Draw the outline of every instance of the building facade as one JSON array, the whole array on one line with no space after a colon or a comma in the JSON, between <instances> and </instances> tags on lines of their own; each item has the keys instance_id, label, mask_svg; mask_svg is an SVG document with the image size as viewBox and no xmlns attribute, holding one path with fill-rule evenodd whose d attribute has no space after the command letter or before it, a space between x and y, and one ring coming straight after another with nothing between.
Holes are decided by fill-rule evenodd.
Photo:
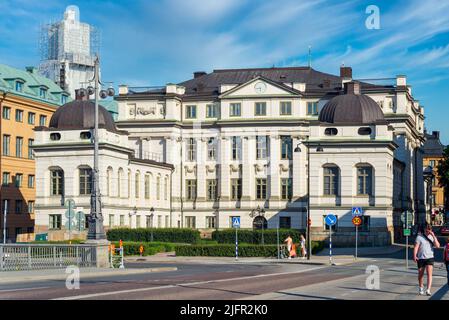
<instances>
[{"instance_id":1,"label":"building facade","mask_svg":"<svg viewBox=\"0 0 449 320\"><path fill-rule=\"evenodd\" d=\"M50 79L66 91L75 99L75 90L87 86L86 83L92 79L94 74L94 53L96 53L98 48L98 31L92 26L88 24L80 22L80 15L78 7L74 6L69 6L66 10L62 21L47 24L42 26L40 42L41 60L39 67L39 73L44 76Z\"/></svg>"},{"instance_id":2,"label":"building facade","mask_svg":"<svg viewBox=\"0 0 449 320\"><path fill-rule=\"evenodd\" d=\"M52 115L58 107L70 99L69 94L48 79L38 75L35 68L30 67L25 70L20 70L4 65L0 65L0 108L2 113L0 121L0 136L2 140L0 152L0 171L2 180L0 198L2 209L0 214L1 234L3 234L3 216L5 212L5 201L7 214L6 235L7 241L18 241L31 239L34 231L36 182L35 160L31 147L35 141L34 128L41 126L46 126Z\"/></svg>"},{"instance_id":3,"label":"building facade","mask_svg":"<svg viewBox=\"0 0 449 320\"><path fill-rule=\"evenodd\" d=\"M354 227L351 222L351 207L363 206L365 214L361 237L363 242L380 245L390 243L397 229L401 227L400 214L407 210L414 212L415 222L422 222L425 216L422 164L424 133L424 109L413 96L404 76L397 76L394 84L382 85L353 81L351 67L342 67L338 76L320 72L308 67L287 68L243 69L216 70L211 73L195 72L193 79L177 84L168 84L164 87L136 88L121 85L117 99L119 106L117 128L128 131L132 147L140 158L158 160L174 165L172 189L173 215L172 226L212 230L216 228L230 228L232 217L240 215L243 228L266 227L306 229L307 208L310 203L312 238L321 239L327 235L323 217L328 213L335 213L339 219L335 235L338 242L353 240Z\"/></svg>"},{"instance_id":4,"label":"building facade","mask_svg":"<svg viewBox=\"0 0 449 320\"><path fill-rule=\"evenodd\" d=\"M445 214L448 209L447 206L447 192L444 187L441 187L439 183L439 179L437 167L440 161L443 160L443 155L444 145L440 142L439 131L432 131L432 134L425 133L426 141L423 147L424 153L423 164L424 168L431 166L434 176L434 177L430 183L431 185L431 195L428 205L428 211L431 215L427 219L434 224L439 225L445 222Z\"/></svg>"},{"instance_id":5,"label":"building facade","mask_svg":"<svg viewBox=\"0 0 449 320\"><path fill-rule=\"evenodd\" d=\"M93 151L92 132L95 106L93 102L84 100L75 100L61 107L52 117L48 126L36 129L36 140L33 148L36 160L36 182L38 186L36 200L36 234L48 233L48 240L63 240L78 238L85 238L87 234L86 217L90 212L90 206L92 186ZM171 185L172 165L156 161L138 158L130 145L127 132L116 129L112 116L104 107L100 106L99 113L99 185L101 193L102 211L104 218L105 229L117 227L147 227L164 228L171 226ZM68 214L68 201L73 201L73 213Z\"/></svg>"}]
</instances>

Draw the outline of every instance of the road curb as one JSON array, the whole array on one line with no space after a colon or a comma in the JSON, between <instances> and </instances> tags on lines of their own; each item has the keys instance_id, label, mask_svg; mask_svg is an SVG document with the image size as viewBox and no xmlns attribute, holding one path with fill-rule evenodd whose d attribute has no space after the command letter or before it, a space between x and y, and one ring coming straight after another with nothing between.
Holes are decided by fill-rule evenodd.
<instances>
[{"instance_id":1,"label":"road curb","mask_svg":"<svg viewBox=\"0 0 449 320\"><path fill-rule=\"evenodd\" d=\"M179 269L176 267L160 267L158 268L132 269L111 269L112 271L93 272L83 273L82 268L80 274L80 278L105 277L110 276L125 275L129 275L149 273L166 272L172 271L176 271ZM14 278L4 279L0 279L0 284L6 284L22 282L32 282L46 280L63 280L67 278L67 274L59 274L55 275L31 276L22 276ZM7 275L7 272L4 273Z\"/></svg>"}]
</instances>

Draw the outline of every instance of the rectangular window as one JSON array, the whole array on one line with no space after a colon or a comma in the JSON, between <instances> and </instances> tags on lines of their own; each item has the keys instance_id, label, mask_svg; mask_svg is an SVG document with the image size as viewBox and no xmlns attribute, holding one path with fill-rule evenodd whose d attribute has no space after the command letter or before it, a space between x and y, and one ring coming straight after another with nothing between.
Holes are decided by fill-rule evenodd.
<instances>
[{"instance_id":1,"label":"rectangular window","mask_svg":"<svg viewBox=\"0 0 449 320\"><path fill-rule=\"evenodd\" d=\"M15 86L15 90L18 92L22 92L23 88L23 83L19 81L16 81Z\"/></svg>"},{"instance_id":2,"label":"rectangular window","mask_svg":"<svg viewBox=\"0 0 449 320\"><path fill-rule=\"evenodd\" d=\"M160 200L161 184L161 179L158 175L156 182L156 194L157 200Z\"/></svg>"},{"instance_id":3,"label":"rectangular window","mask_svg":"<svg viewBox=\"0 0 449 320\"><path fill-rule=\"evenodd\" d=\"M291 217L279 217L279 228L282 229L290 229L291 227Z\"/></svg>"},{"instance_id":4,"label":"rectangular window","mask_svg":"<svg viewBox=\"0 0 449 320\"><path fill-rule=\"evenodd\" d=\"M323 215L323 220L324 230L328 230L327 231L329 230L329 226L326 224L325 219L325 217L327 216ZM332 231L337 231L338 225L338 216L336 216L337 218L337 222L333 225L332 226Z\"/></svg>"},{"instance_id":5,"label":"rectangular window","mask_svg":"<svg viewBox=\"0 0 449 320\"><path fill-rule=\"evenodd\" d=\"M58 214L52 214L54 215L49 215L49 229L55 230L59 230L61 229L62 215Z\"/></svg>"},{"instance_id":6,"label":"rectangular window","mask_svg":"<svg viewBox=\"0 0 449 320\"><path fill-rule=\"evenodd\" d=\"M240 200L242 196L242 179L238 178L235 178L231 179L231 199L234 200Z\"/></svg>"},{"instance_id":7,"label":"rectangular window","mask_svg":"<svg viewBox=\"0 0 449 320\"><path fill-rule=\"evenodd\" d=\"M280 102L280 115L291 115L292 113L292 106L291 102Z\"/></svg>"},{"instance_id":8,"label":"rectangular window","mask_svg":"<svg viewBox=\"0 0 449 320\"><path fill-rule=\"evenodd\" d=\"M266 114L266 102L256 102L255 105L255 116L265 116Z\"/></svg>"},{"instance_id":9,"label":"rectangular window","mask_svg":"<svg viewBox=\"0 0 449 320\"><path fill-rule=\"evenodd\" d=\"M186 228L190 228L195 229L196 227L196 217L194 216L186 216L185 219L185 226Z\"/></svg>"},{"instance_id":10,"label":"rectangular window","mask_svg":"<svg viewBox=\"0 0 449 320\"><path fill-rule=\"evenodd\" d=\"M216 160L217 152L217 139L215 138L209 138L207 145L207 159L210 161L214 161Z\"/></svg>"},{"instance_id":11,"label":"rectangular window","mask_svg":"<svg viewBox=\"0 0 449 320\"><path fill-rule=\"evenodd\" d=\"M28 139L28 158L30 159L34 159L34 155L32 147L34 143L34 139Z\"/></svg>"},{"instance_id":12,"label":"rectangular window","mask_svg":"<svg viewBox=\"0 0 449 320\"><path fill-rule=\"evenodd\" d=\"M241 160L242 158L242 142L241 137L232 137L232 160Z\"/></svg>"},{"instance_id":13,"label":"rectangular window","mask_svg":"<svg viewBox=\"0 0 449 320\"><path fill-rule=\"evenodd\" d=\"M281 136L281 159L288 160L292 160L292 138L289 136Z\"/></svg>"},{"instance_id":14,"label":"rectangular window","mask_svg":"<svg viewBox=\"0 0 449 320\"><path fill-rule=\"evenodd\" d=\"M136 217L136 228L140 228L141 226L141 217L142 216L138 215Z\"/></svg>"},{"instance_id":15,"label":"rectangular window","mask_svg":"<svg viewBox=\"0 0 449 320\"><path fill-rule=\"evenodd\" d=\"M8 172L3 172L2 181L2 185L4 186L8 186L10 182L10 173Z\"/></svg>"},{"instance_id":16,"label":"rectangular window","mask_svg":"<svg viewBox=\"0 0 449 320\"><path fill-rule=\"evenodd\" d=\"M146 228L153 228L153 215L149 215L151 216L146 216Z\"/></svg>"},{"instance_id":17,"label":"rectangular window","mask_svg":"<svg viewBox=\"0 0 449 320\"><path fill-rule=\"evenodd\" d=\"M212 201L218 200L217 199L218 195L217 188L217 179L208 179L207 182L207 200Z\"/></svg>"},{"instance_id":18,"label":"rectangular window","mask_svg":"<svg viewBox=\"0 0 449 320\"><path fill-rule=\"evenodd\" d=\"M28 213L30 214L34 213L34 206L35 202L33 201L28 201Z\"/></svg>"},{"instance_id":19,"label":"rectangular window","mask_svg":"<svg viewBox=\"0 0 449 320\"><path fill-rule=\"evenodd\" d=\"M196 188L197 188L196 184L196 180L195 180L189 179L191 180L186 180L186 196L187 200L191 200L191 201L196 199L196 192L197 192Z\"/></svg>"},{"instance_id":20,"label":"rectangular window","mask_svg":"<svg viewBox=\"0 0 449 320\"><path fill-rule=\"evenodd\" d=\"M230 106L230 117L237 117L241 116L241 103L231 103Z\"/></svg>"},{"instance_id":21,"label":"rectangular window","mask_svg":"<svg viewBox=\"0 0 449 320\"><path fill-rule=\"evenodd\" d=\"M257 159L266 159L268 155L268 149L269 137L267 136L257 136L256 139L256 149L257 147L256 153Z\"/></svg>"},{"instance_id":22,"label":"rectangular window","mask_svg":"<svg viewBox=\"0 0 449 320\"><path fill-rule=\"evenodd\" d=\"M287 200L291 201L292 197L292 179L290 178L282 178L281 181L281 196L282 200Z\"/></svg>"},{"instance_id":23,"label":"rectangular window","mask_svg":"<svg viewBox=\"0 0 449 320\"><path fill-rule=\"evenodd\" d=\"M35 124L35 113L31 112L28 112L28 124L33 125Z\"/></svg>"},{"instance_id":24,"label":"rectangular window","mask_svg":"<svg viewBox=\"0 0 449 320\"><path fill-rule=\"evenodd\" d=\"M10 118L11 108L9 107L4 106L2 110L2 118L6 120L9 120Z\"/></svg>"},{"instance_id":25,"label":"rectangular window","mask_svg":"<svg viewBox=\"0 0 449 320\"><path fill-rule=\"evenodd\" d=\"M65 95L61 95L61 104L66 104L67 102L67 96Z\"/></svg>"},{"instance_id":26,"label":"rectangular window","mask_svg":"<svg viewBox=\"0 0 449 320\"><path fill-rule=\"evenodd\" d=\"M157 228L162 228L162 216L160 215L158 215L157 224Z\"/></svg>"},{"instance_id":27,"label":"rectangular window","mask_svg":"<svg viewBox=\"0 0 449 320\"><path fill-rule=\"evenodd\" d=\"M140 175L141 174L137 173L135 175L135 198L139 198L140 192Z\"/></svg>"},{"instance_id":28,"label":"rectangular window","mask_svg":"<svg viewBox=\"0 0 449 320\"><path fill-rule=\"evenodd\" d=\"M15 213L20 214L23 212L23 201L21 200L16 200L15 203Z\"/></svg>"},{"instance_id":29,"label":"rectangular window","mask_svg":"<svg viewBox=\"0 0 449 320\"><path fill-rule=\"evenodd\" d=\"M206 228L212 229L215 228L216 222L216 217L214 216L207 216L206 219Z\"/></svg>"},{"instance_id":30,"label":"rectangular window","mask_svg":"<svg viewBox=\"0 0 449 320\"><path fill-rule=\"evenodd\" d=\"M18 122L23 122L23 110L17 109L16 108L15 119Z\"/></svg>"},{"instance_id":31,"label":"rectangular window","mask_svg":"<svg viewBox=\"0 0 449 320\"><path fill-rule=\"evenodd\" d=\"M217 118L218 116L218 105L214 104L207 104L206 107L206 118Z\"/></svg>"},{"instance_id":32,"label":"rectangular window","mask_svg":"<svg viewBox=\"0 0 449 320\"><path fill-rule=\"evenodd\" d=\"M316 102L307 102L307 115L318 115L318 103Z\"/></svg>"},{"instance_id":33,"label":"rectangular window","mask_svg":"<svg viewBox=\"0 0 449 320\"><path fill-rule=\"evenodd\" d=\"M362 232L369 232L370 230L370 216L366 216L364 215L360 217L362 220L362 224L360 225L358 230Z\"/></svg>"},{"instance_id":34,"label":"rectangular window","mask_svg":"<svg viewBox=\"0 0 449 320\"><path fill-rule=\"evenodd\" d=\"M20 188L22 187L23 183L23 175L18 173L15 176L14 180L15 184L15 187Z\"/></svg>"},{"instance_id":35,"label":"rectangular window","mask_svg":"<svg viewBox=\"0 0 449 320\"><path fill-rule=\"evenodd\" d=\"M23 138L21 137L16 137L16 157L17 157L21 158L23 155Z\"/></svg>"},{"instance_id":36,"label":"rectangular window","mask_svg":"<svg viewBox=\"0 0 449 320\"><path fill-rule=\"evenodd\" d=\"M432 168L435 168L436 162L435 160L431 160L430 159L429 164Z\"/></svg>"},{"instance_id":37,"label":"rectangular window","mask_svg":"<svg viewBox=\"0 0 449 320\"><path fill-rule=\"evenodd\" d=\"M51 182L50 180L51 188L51 195L62 195L63 193L63 182L64 174L62 170L52 170L51 173Z\"/></svg>"},{"instance_id":38,"label":"rectangular window","mask_svg":"<svg viewBox=\"0 0 449 320\"><path fill-rule=\"evenodd\" d=\"M194 138L189 138L187 142L187 152L186 157L187 155L187 161L196 161L196 139Z\"/></svg>"},{"instance_id":39,"label":"rectangular window","mask_svg":"<svg viewBox=\"0 0 449 320\"><path fill-rule=\"evenodd\" d=\"M35 182L35 176L33 175L28 175L28 188L34 188Z\"/></svg>"},{"instance_id":40,"label":"rectangular window","mask_svg":"<svg viewBox=\"0 0 449 320\"><path fill-rule=\"evenodd\" d=\"M197 110L197 106L195 105L187 105L186 108L186 118L189 119L195 119L197 116L196 112Z\"/></svg>"},{"instance_id":41,"label":"rectangular window","mask_svg":"<svg viewBox=\"0 0 449 320\"><path fill-rule=\"evenodd\" d=\"M256 199L259 200L266 200L267 198L267 179L265 178L257 178L256 181Z\"/></svg>"},{"instance_id":42,"label":"rectangular window","mask_svg":"<svg viewBox=\"0 0 449 320\"><path fill-rule=\"evenodd\" d=\"M371 195L372 193L372 168L368 166L363 166L365 167L358 167L357 170L358 185L357 187L358 191L358 195Z\"/></svg>"},{"instance_id":43,"label":"rectangular window","mask_svg":"<svg viewBox=\"0 0 449 320\"><path fill-rule=\"evenodd\" d=\"M170 227L169 222L169 216L165 216L165 227L168 228Z\"/></svg>"},{"instance_id":44,"label":"rectangular window","mask_svg":"<svg viewBox=\"0 0 449 320\"><path fill-rule=\"evenodd\" d=\"M145 175L145 199L150 199L150 177L149 175Z\"/></svg>"},{"instance_id":45,"label":"rectangular window","mask_svg":"<svg viewBox=\"0 0 449 320\"><path fill-rule=\"evenodd\" d=\"M3 153L1 154L8 156L10 155L10 135L3 135L3 142L2 140L3 148Z\"/></svg>"},{"instance_id":46,"label":"rectangular window","mask_svg":"<svg viewBox=\"0 0 449 320\"><path fill-rule=\"evenodd\" d=\"M79 189L80 195L87 195L91 194L92 180L92 170L89 168L82 168L80 169L79 170Z\"/></svg>"},{"instance_id":47,"label":"rectangular window","mask_svg":"<svg viewBox=\"0 0 449 320\"><path fill-rule=\"evenodd\" d=\"M169 190L168 192L169 186L169 181L167 177L163 180L165 181L164 186L164 200L168 200L168 196Z\"/></svg>"},{"instance_id":48,"label":"rectangular window","mask_svg":"<svg viewBox=\"0 0 449 320\"><path fill-rule=\"evenodd\" d=\"M43 115L40 115L39 124L41 126L46 126L46 124L47 116Z\"/></svg>"},{"instance_id":49,"label":"rectangular window","mask_svg":"<svg viewBox=\"0 0 449 320\"><path fill-rule=\"evenodd\" d=\"M119 220L120 218L119 222L120 226L124 226L125 222L125 216L124 215L120 215Z\"/></svg>"},{"instance_id":50,"label":"rectangular window","mask_svg":"<svg viewBox=\"0 0 449 320\"><path fill-rule=\"evenodd\" d=\"M113 228L115 223L114 220L114 216L113 214L109 214L109 228Z\"/></svg>"},{"instance_id":51,"label":"rectangular window","mask_svg":"<svg viewBox=\"0 0 449 320\"><path fill-rule=\"evenodd\" d=\"M40 88L39 93L40 97L45 99L46 98L47 90L43 88Z\"/></svg>"},{"instance_id":52,"label":"rectangular window","mask_svg":"<svg viewBox=\"0 0 449 320\"><path fill-rule=\"evenodd\" d=\"M336 167L325 167L324 170L324 195L337 195L338 193L338 168Z\"/></svg>"}]
</instances>

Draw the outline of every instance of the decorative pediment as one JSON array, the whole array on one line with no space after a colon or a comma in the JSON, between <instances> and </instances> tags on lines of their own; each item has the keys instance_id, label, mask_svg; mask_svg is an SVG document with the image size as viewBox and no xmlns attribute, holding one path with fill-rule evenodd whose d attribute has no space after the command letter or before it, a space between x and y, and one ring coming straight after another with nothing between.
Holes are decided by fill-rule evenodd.
<instances>
[{"instance_id":1,"label":"decorative pediment","mask_svg":"<svg viewBox=\"0 0 449 320\"><path fill-rule=\"evenodd\" d=\"M225 98L248 97L269 97L276 96L285 97L289 96L293 97L302 95L300 91L296 90L285 85L271 80L261 76L259 76L245 83L235 87L227 91L220 95L221 99Z\"/></svg>"}]
</instances>

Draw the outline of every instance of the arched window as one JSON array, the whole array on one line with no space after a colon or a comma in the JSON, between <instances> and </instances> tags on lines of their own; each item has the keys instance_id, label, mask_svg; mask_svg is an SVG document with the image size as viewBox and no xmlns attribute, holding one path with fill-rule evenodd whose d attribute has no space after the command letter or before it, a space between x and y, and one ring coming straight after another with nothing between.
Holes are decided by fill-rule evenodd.
<instances>
[{"instance_id":1,"label":"arched window","mask_svg":"<svg viewBox=\"0 0 449 320\"><path fill-rule=\"evenodd\" d=\"M157 177L157 181L156 192L157 200L160 200L161 184L161 177L159 176Z\"/></svg>"},{"instance_id":2,"label":"arched window","mask_svg":"<svg viewBox=\"0 0 449 320\"><path fill-rule=\"evenodd\" d=\"M144 185L145 190L144 191L145 195L145 199L150 199L150 182L151 182L150 178L150 174L146 173L148 174L145 174L145 187Z\"/></svg>"},{"instance_id":3,"label":"arched window","mask_svg":"<svg viewBox=\"0 0 449 320\"><path fill-rule=\"evenodd\" d=\"M362 127L358 129L358 134L361 135L371 135L372 131L370 127Z\"/></svg>"},{"instance_id":4,"label":"arched window","mask_svg":"<svg viewBox=\"0 0 449 320\"><path fill-rule=\"evenodd\" d=\"M122 191L123 175L124 175L122 167L121 169L120 167L118 171L117 184L117 196L120 197L122 196Z\"/></svg>"},{"instance_id":5,"label":"arched window","mask_svg":"<svg viewBox=\"0 0 449 320\"><path fill-rule=\"evenodd\" d=\"M167 200L168 199L168 195L169 181L168 177L166 176L164 180L165 180L164 187L164 200Z\"/></svg>"},{"instance_id":6,"label":"arched window","mask_svg":"<svg viewBox=\"0 0 449 320\"><path fill-rule=\"evenodd\" d=\"M110 167L108 167L107 172L106 190L106 194L107 196L111 196L111 186L112 174L112 170L114 170Z\"/></svg>"},{"instance_id":7,"label":"arched window","mask_svg":"<svg viewBox=\"0 0 449 320\"><path fill-rule=\"evenodd\" d=\"M92 190L92 170L90 167L86 166L81 166L83 167L79 167L79 194L82 195L87 195L91 194Z\"/></svg>"},{"instance_id":8,"label":"arched window","mask_svg":"<svg viewBox=\"0 0 449 320\"><path fill-rule=\"evenodd\" d=\"M324 177L323 186L323 191L324 195L338 195L339 177L339 169L337 166L333 165L328 165L323 168L323 179Z\"/></svg>"},{"instance_id":9,"label":"arched window","mask_svg":"<svg viewBox=\"0 0 449 320\"><path fill-rule=\"evenodd\" d=\"M131 196L131 172L132 171L128 170L128 189L127 187L128 191L128 198L132 197Z\"/></svg>"},{"instance_id":10,"label":"arched window","mask_svg":"<svg viewBox=\"0 0 449 320\"><path fill-rule=\"evenodd\" d=\"M50 194L53 196L59 195L63 195L64 193L64 172L61 168L57 167L59 168L51 168L50 171Z\"/></svg>"},{"instance_id":11,"label":"arched window","mask_svg":"<svg viewBox=\"0 0 449 320\"><path fill-rule=\"evenodd\" d=\"M373 174L373 170L372 166L368 165L358 165L357 168L357 194L360 195L372 195Z\"/></svg>"}]
</instances>

